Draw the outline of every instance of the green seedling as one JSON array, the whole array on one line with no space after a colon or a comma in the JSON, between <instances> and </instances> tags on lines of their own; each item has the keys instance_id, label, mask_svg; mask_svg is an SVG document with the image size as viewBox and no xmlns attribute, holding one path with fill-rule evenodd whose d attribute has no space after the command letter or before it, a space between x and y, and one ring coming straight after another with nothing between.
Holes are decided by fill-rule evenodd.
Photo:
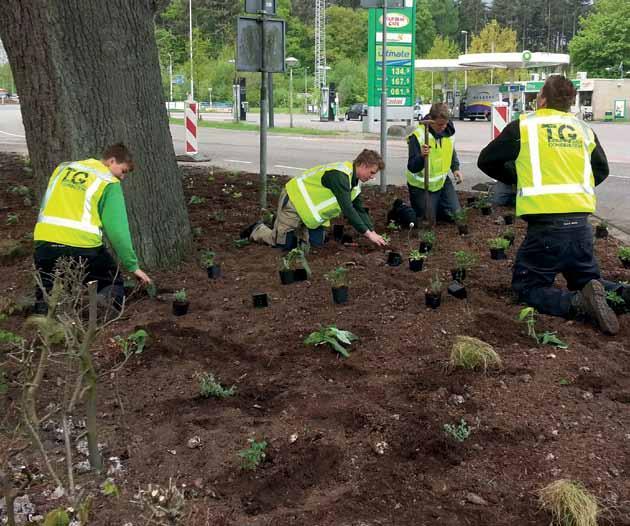
<instances>
[{"instance_id":1,"label":"green seedling","mask_svg":"<svg viewBox=\"0 0 630 526\"><path fill-rule=\"evenodd\" d=\"M430 280L429 290L432 294L436 296L440 294L441 294L443 287L443 283L439 277L437 273L433 275L435 276Z\"/></svg>"},{"instance_id":2,"label":"green seedling","mask_svg":"<svg viewBox=\"0 0 630 526\"><path fill-rule=\"evenodd\" d=\"M469 252L461 250L463 251L457 251L454 253L456 269L460 270L470 270L477 262L477 257L473 254Z\"/></svg>"},{"instance_id":3,"label":"green seedling","mask_svg":"<svg viewBox=\"0 0 630 526\"><path fill-rule=\"evenodd\" d=\"M231 194L234 199L239 199L241 198L243 194L240 192L235 192Z\"/></svg>"},{"instance_id":4,"label":"green seedling","mask_svg":"<svg viewBox=\"0 0 630 526\"><path fill-rule=\"evenodd\" d=\"M425 231L420 234L420 240L424 242L433 246L435 245L436 241L436 236L435 232L431 231Z\"/></svg>"},{"instance_id":5,"label":"green seedling","mask_svg":"<svg viewBox=\"0 0 630 526\"><path fill-rule=\"evenodd\" d=\"M333 325L324 327L317 331L310 334L304 341L305 344L318 346L319 345L328 344L337 352L342 356L346 358L350 357L348 350L343 346L346 345L350 346L354 340L358 340L358 337L352 333L348 331L341 330Z\"/></svg>"},{"instance_id":6,"label":"green seedling","mask_svg":"<svg viewBox=\"0 0 630 526\"><path fill-rule=\"evenodd\" d=\"M568 345L557 337L555 332L546 331L540 334L536 333L536 317L537 311L532 307L524 307L519 313L518 320L525 323L528 331L528 336L532 338L540 345L549 345L564 349L568 348Z\"/></svg>"},{"instance_id":7,"label":"green seedling","mask_svg":"<svg viewBox=\"0 0 630 526\"><path fill-rule=\"evenodd\" d=\"M339 267L335 269L324 274L324 278L331 283L332 288L339 288L348 286L349 279L348 274L349 272L347 268L343 267Z\"/></svg>"},{"instance_id":8,"label":"green seedling","mask_svg":"<svg viewBox=\"0 0 630 526\"><path fill-rule=\"evenodd\" d=\"M385 243L389 245L391 242L391 237L389 234L385 233L381 234L382 239L386 242Z\"/></svg>"},{"instance_id":9,"label":"green seedling","mask_svg":"<svg viewBox=\"0 0 630 526\"><path fill-rule=\"evenodd\" d=\"M213 266L214 266L214 261L216 256L215 252L214 252L210 250L206 250L202 253L201 258L201 263L204 267L209 268Z\"/></svg>"},{"instance_id":10,"label":"green seedling","mask_svg":"<svg viewBox=\"0 0 630 526\"><path fill-rule=\"evenodd\" d=\"M211 373L204 373L197 375L199 386L199 392L202 397L207 398L225 399L234 395L236 391L236 386L234 385L226 389L220 383Z\"/></svg>"},{"instance_id":11,"label":"green seedling","mask_svg":"<svg viewBox=\"0 0 630 526\"><path fill-rule=\"evenodd\" d=\"M216 212L211 216L215 221L221 223L225 222L226 219L225 214L222 210L220 210Z\"/></svg>"},{"instance_id":12,"label":"green seedling","mask_svg":"<svg viewBox=\"0 0 630 526\"><path fill-rule=\"evenodd\" d=\"M623 298L618 292L614 291L607 291L606 296L607 303L611 306L615 306L620 307L626 304Z\"/></svg>"},{"instance_id":13,"label":"green seedling","mask_svg":"<svg viewBox=\"0 0 630 526\"><path fill-rule=\"evenodd\" d=\"M8 225L14 225L18 224L19 220L19 215L15 213L9 213L7 214L6 223Z\"/></svg>"},{"instance_id":14,"label":"green seedling","mask_svg":"<svg viewBox=\"0 0 630 526\"><path fill-rule=\"evenodd\" d=\"M200 227L193 227L192 229L192 233L194 238L198 238L202 237L203 233L203 229Z\"/></svg>"},{"instance_id":15,"label":"green seedling","mask_svg":"<svg viewBox=\"0 0 630 526\"><path fill-rule=\"evenodd\" d=\"M630 261L630 246L623 246L625 247L620 247L618 251L618 257L623 261Z\"/></svg>"},{"instance_id":16,"label":"green seedling","mask_svg":"<svg viewBox=\"0 0 630 526\"><path fill-rule=\"evenodd\" d=\"M468 439L472 432L471 428L468 425L463 417L458 425L444 424L443 429L446 435L461 443Z\"/></svg>"},{"instance_id":17,"label":"green seedling","mask_svg":"<svg viewBox=\"0 0 630 526\"><path fill-rule=\"evenodd\" d=\"M478 209L491 207L489 194L485 193L484 194L480 194L477 198L473 206Z\"/></svg>"},{"instance_id":18,"label":"green seedling","mask_svg":"<svg viewBox=\"0 0 630 526\"><path fill-rule=\"evenodd\" d=\"M70 526L70 518L66 510L62 508L57 508L47 513L44 519L43 526Z\"/></svg>"},{"instance_id":19,"label":"green seedling","mask_svg":"<svg viewBox=\"0 0 630 526\"><path fill-rule=\"evenodd\" d=\"M509 241L513 242L515 238L515 233L513 229L512 228L508 228L502 233L501 237Z\"/></svg>"},{"instance_id":20,"label":"green seedling","mask_svg":"<svg viewBox=\"0 0 630 526\"><path fill-rule=\"evenodd\" d=\"M559 384L562 386L567 386L571 384L571 382L570 380L565 378L561 378L559 381Z\"/></svg>"},{"instance_id":21,"label":"green seedling","mask_svg":"<svg viewBox=\"0 0 630 526\"><path fill-rule=\"evenodd\" d=\"M500 238L493 238L489 240L488 239L488 244L491 249L500 250L506 250L509 248L510 244L509 240L502 237L498 237Z\"/></svg>"},{"instance_id":22,"label":"green seedling","mask_svg":"<svg viewBox=\"0 0 630 526\"><path fill-rule=\"evenodd\" d=\"M111 478L107 478L103 483L101 487L102 494L106 496L119 497L121 493L119 488Z\"/></svg>"},{"instance_id":23,"label":"green seedling","mask_svg":"<svg viewBox=\"0 0 630 526\"><path fill-rule=\"evenodd\" d=\"M121 336L115 336L114 340L121 349L125 358L127 359L134 355L139 355L143 353L149 336L145 330L139 329L125 338Z\"/></svg>"},{"instance_id":24,"label":"green seedling","mask_svg":"<svg viewBox=\"0 0 630 526\"><path fill-rule=\"evenodd\" d=\"M393 221L390 221L388 225L387 224L387 229L391 231L398 231L400 230L400 226Z\"/></svg>"},{"instance_id":25,"label":"green seedling","mask_svg":"<svg viewBox=\"0 0 630 526\"><path fill-rule=\"evenodd\" d=\"M187 301L187 296L186 289L180 289L174 293L174 301L178 302L183 303Z\"/></svg>"},{"instance_id":26,"label":"green seedling","mask_svg":"<svg viewBox=\"0 0 630 526\"><path fill-rule=\"evenodd\" d=\"M417 261L422 260L427 258L427 256L425 253L421 253L419 250L415 249L409 252L409 260L413 261Z\"/></svg>"},{"instance_id":27,"label":"green seedling","mask_svg":"<svg viewBox=\"0 0 630 526\"><path fill-rule=\"evenodd\" d=\"M550 484L538 491L541 507L548 511L552 516L552 526L597 526L597 518L600 510L597 498L590 494L580 482L561 479Z\"/></svg>"},{"instance_id":28,"label":"green seedling","mask_svg":"<svg viewBox=\"0 0 630 526\"><path fill-rule=\"evenodd\" d=\"M194 205L201 204L205 202L205 198L194 195L190 197L189 203L190 205Z\"/></svg>"},{"instance_id":29,"label":"green seedling","mask_svg":"<svg viewBox=\"0 0 630 526\"><path fill-rule=\"evenodd\" d=\"M152 299L156 297L158 292L156 284L153 282L146 286L146 291L148 296Z\"/></svg>"},{"instance_id":30,"label":"green seedling","mask_svg":"<svg viewBox=\"0 0 630 526\"><path fill-rule=\"evenodd\" d=\"M252 243L251 242L249 239L236 239L234 240L233 241L233 245L237 248L242 248Z\"/></svg>"},{"instance_id":31,"label":"green seedling","mask_svg":"<svg viewBox=\"0 0 630 526\"><path fill-rule=\"evenodd\" d=\"M307 261L306 254L308 249L302 248L295 248L288 252L286 257L287 263L289 269L304 268L309 278L310 278L312 274L310 266Z\"/></svg>"},{"instance_id":32,"label":"green seedling","mask_svg":"<svg viewBox=\"0 0 630 526\"><path fill-rule=\"evenodd\" d=\"M267 447L267 443L265 440L258 442L254 439L249 439L249 447L239 452L238 454L241 459L241 468L244 470L249 470L251 471L256 470L259 465L265 460L266 456L265 451Z\"/></svg>"},{"instance_id":33,"label":"green seedling","mask_svg":"<svg viewBox=\"0 0 630 526\"><path fill-rule=\"evenodd\" d=\"M599 228L604 229L608 229L609 225L609 223L605 220L601 220L599 224L598 225Z\"/></svg>"},{"instance_id":34,"label":"green seedling","mask_svg":"<svg viewBox=\"0 0 630 526\"><path fill-rule=\"evenodd\" d=\"M449 213L449 214L453 221L457 224L463 225L467 223L468 219L468 209L466 208L461 208L453 212Z\"/></svg>"},{"instance_id":35,"label":"green seedling","mask_svg":"<svg viewBox=\"0 0 630 526\"><path fill-rule=\"evenodd\" d=\"M21 185L17 186L14 186L9 190L11 194L18 195L23 197L31 195L30 194L30 190L27 186Z\"/></svg>"}]
</instances>

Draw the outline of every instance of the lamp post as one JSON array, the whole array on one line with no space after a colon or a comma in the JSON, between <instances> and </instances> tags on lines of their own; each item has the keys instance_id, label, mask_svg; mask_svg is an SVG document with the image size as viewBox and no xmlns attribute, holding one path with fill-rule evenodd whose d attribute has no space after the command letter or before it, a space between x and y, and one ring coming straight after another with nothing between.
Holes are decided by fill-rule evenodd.
<instances>
[{"instance_id":1,"label":"lamp post","mask_svg":"<svg viewBox=\"0 0 630 526\"><path fill-rule=\"evenodd\" d=\"M194 93L193 70L193 45L192 22L192 0L189 0L189 32L190 54L190 100L193 101L194 99Z\"/></svg>"},{"instance_id":2,"label":"lamp post","mask_svg":"<svg viewBox=\"0 0 630 526\"><path fill-rule=\"evenodd\" d=\"M209 96L209 107L211 110L212 106L212 87L210 87L208 88Z\"/></svg>"},{"instance_id":3,"label":"lamp post","mask_svg":"<svg viewBox=\"0 0 630 526\"><path fill-rule=\"evenodd\" d=\"M308 68L306 65L304 68L304 113L307 114L308 112L308 97L307 80L307 76Z\"/></svg>"},{"instance_id":4,"label":"lamp post","mask_svg":"<svg viewBox=\"0 0 630 526\"><path fill-rule=\"evenodd\" d=\"M238 92L236 86L237 82L236 81L236 63L235 59L228 59L228 63L233 64L235 69L234 74L232 87L233 91L233 107L232 111L233 115L233 121L238 123L239 119Z\"/></svg>"},{"instance_id":5,"label":"lamp post","mask_svg":"<svg viewBox=\"0 0 630 526\"><path fill-rule=\"evenodd\" d=\"M172 108L173 98L173 75L172 54L168 52L169 62L169 78L170 82L169 86L170 94L170 101L168 113L170 119L170 113Z\"/></svg>"},{"instance_id":6,"label":"lamp post","mask_svg":"<svg viewBox=\"0 0 630 526\"><path fill-rule=\"evenodd\" d=\"M464 30L463 29L460 33L464 35L465 43L465 54L467 54L467 39L468 31ZM464 73L465 76L464 81L465 85L464 87L466 91L467 87L467 71L466 69Z\"/></svg>"},{"instance_id":7,"label":"lamp post","mask_svg":"<svg viewBox=\"0 0 630 526\"><path fill-rule=\"evenodd\" d=\"M293 128L293 68L298 65L299 61L294 57L287 57L285 60L286 65L288 66L290 75L289 90L289 100L290 122L290 128Z\"/></svg>"}]
</instances>

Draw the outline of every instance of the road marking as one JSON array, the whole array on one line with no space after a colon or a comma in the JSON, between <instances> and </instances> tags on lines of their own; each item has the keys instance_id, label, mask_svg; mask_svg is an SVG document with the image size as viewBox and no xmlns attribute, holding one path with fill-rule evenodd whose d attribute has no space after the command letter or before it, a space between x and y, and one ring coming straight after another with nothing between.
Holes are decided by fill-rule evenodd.
<instances>
[{"instance_id":1,"label":"road marking","mask_svg":"<svg viewBox=\"0 0 630 526\"><path fill-rule=\"evenodd\" d=\"M626 179L630 179L630 176L626 176L614 175L610 174L609 177L615 178Z\"/></svg>"},{"instance_id":2,"label":"road marking","mask_svg":"<svg viewBox=\"0 0 630 526\"><path fill-rule=\"evenodd\" d=\"M15 137L24 138L26 137L22 135L20 135L14 134L9 132L5 132L0 130L0 133Z\"/></svg>"},{"instance_id":3,"label":"road marking","mask_svg":"<svg viewBox=\"0 0 630 526\"><path fill-rule=\"evenodd\" d=\"M283 165L274 165L275 167L289 169L301 171L305 171L307 168L296 167Z\"/></svg>"},{"instance_id":4,"label":"road marking","mask_svg":"<svg viewBox=\"0 0 630 526\"><path fill-rule=\"evenodd\" d=\"M225 162L229 162L247 164L253 164L253 162L249 161L236 160L230 159L224 159Z\"/></svg>"}]
</instances>

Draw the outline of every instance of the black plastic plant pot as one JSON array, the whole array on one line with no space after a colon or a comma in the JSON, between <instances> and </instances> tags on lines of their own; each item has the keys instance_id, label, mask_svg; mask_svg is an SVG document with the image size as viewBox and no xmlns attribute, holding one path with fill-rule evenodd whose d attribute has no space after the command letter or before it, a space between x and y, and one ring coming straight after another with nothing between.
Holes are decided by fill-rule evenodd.
<instances>
[{"instance_id":1,"label":"black plastic plant pot","mask_svg":"<svg viewBox=\"0 0 630 526\"><path fill-rule=\"evenodd\" d=\"M624 268L629 269L630 267L630 259L621 259L620 257L620 260Z\"/></svg>"},{"instance_id":2,"label":"black plastic plant pot","mask_svg":"<svg viewBox=\"0 0 630 526\"><path fill-rule=\"evenodd\" d=\"M173 301L172 306L172 311L175 316L182 316L187 314L189 309L189 301Z\"/></svg>"},{"instance_id":3,"label":"black plastic plant pot","mask_svg":"<svg viewBox=\"0 0 630 526\"><path fill-rule=\"evenodd\" d=\"M466 299L467 295L466 287L456 280L455 282L451 283L447 289L449 294L458 299Z\"/></svg>"},{"instance_id":4,"label":"black plastic plant pot","mask_svg":"<svg viewBox=\"0 0 630 526\"><path fill-rule=\"evenodd\" d=\"M482 215L487 216L491 215L492 211L492 207L488 206L486 207L481 207L481 211Z\"/></svg>"},{"instance_id":5,"label":"black plastic plant pot","mask_svg":"<svg viewBox=\"0 0 630 526\"><path fill-rule=\"evenodd\" d=\"M214 266L207 267L207 274L209 279L218 279L221 275L221 269L220 265L212 265Z\"/></svg>"},{"instance_id":6,"label":"black plastic plant pot","mask_svg":"<svg viewBox=\"0 0 630 526\"><path fill-rule=\"evenodd\" d=\"M424 259L420 259L418 260L409 260L409 267L410 271L415 272L417 272L422 271L423 267Z\"/></svg>"},{"instance_id":7,"label":"black plastic plant pot","mask_svg":"<svg viewBox=\"0 0 630 526\"><path fill-rule=\"evenodd\" d=\"M468 206L474 205L477 199L476 197L467 197L467 199L466 201Z\"/></svg>"},{"instance_id":8,"label":"black plastic plant pot","mask_svg":"<svg viewBox=\"0 0 630 526\"><path fill-rule=\"evenodd\" d=\"M392 266L400 266L402 263L402 258L401 254L393 251L388 252L387 265Z\"/></svg>"},{"instance_id":9,"label":"black plastic plant pot","mask_svg":"<svg viewBox=\"0 0 630 526\"><path fill-rule=\"evenodd\" d=\"M510 214L507 214L503 216L504 222L507 225L512 225L514 222L514 215Z\"/></svg>"},{"instance_id":10,"label":"black plastic plant pot","mask_svg":"<svg viewBox=\"0 0 630 526\"><path fill-rule=\"evenodd\" d=\"M280 270L279 273L281 283L284 285L292 284L295 280L294 271L292 270Z\"/></svg>"},{"instance_id":11,"label":"black plastic plant pot","mask_svg":"<svg viewBox=\"0 0 630 526\"><path fill-rule=\"evenodd\" d=\"M264 308L268 307L268 295L265 293L256 293L252 295L253 303L254 308Z\"/></svg>"},{"instance_id":12,"label":"black plastic plant pot","mask_svg":"<svg viewBox=\"0 0 630 526\"><path fill-rule=\"evenodd\" d=\"M425 292L425 305L433 309L436 309L440 306L441 302L441 293L437 294L436 294L429 292Z\"/></svg>"},{"instance_id":13,"label":"black plastic plant pot","mask_svg":"<svg viewBox=\"0 0 630 526\"><path fill-rule=\"evenodd\" d=\"M454 280L461 283L465 280L466 276L466 271L465 267L464 269L454 268L456 269L451 269L451 273L453 280Z\"/></svg>"},{"instance_id":14,"label":"black plastic plant pot","mask_svg":"<svg viewBox=\"0 0 630 526\"><path fill-rule=\"evenodd\" d=\"M469 229L467 224L457 224L458 234L461 235L466 235L469 233Z\"/></svg>"},{"instance_id":15,"label":"black plastic plant pot","mask_svg":"<svg viewBox=\"0 0 630 526\"><path fill-rule=\"evenodd\" d=\"M353 238L352 236L347 234L343 234L341 241L344 244L348 244L353 243Z\"/></svg>"},{"instance_id":16,"label":"black plastic plant pot","mask_svg":"<svg viewBox=\"0 0 630 526\"><path fill-rule=\"evenodd\" d=\"M433 247L432 243L423 241L421 241L419 245L419 251L426 254L430 252L431 251Z\"/></svg>"},{"instance_id":17,"label":"black plastic plant pot","mask_svg":"<svg viewBox=\"0 0 630 526\"><path fill-rule=\"evenodd\" d=\"M491 259L496 260L503 260L507 259L507 257L505 253L505 250L501 248L492 248L490 249Z\"/></svg>"},{"instance_id":18,"label":"black plastic plant pot","mask_svg":"<svg viewBox=\"0 0 630 526\"><path fill-rule=\"evenodd\" d=\"M296 270L295 268L293 272L294 276L294 280L295 282L299 282L308 280L308 275L306 269L302 268L297 268Z\"/></svg>"},{"instance_id":19,"label":"black plastic plant pot","mask_svg":"<svg viewBox=\"0 0 630 526\"><path fill-rule=\"evenodd\" d=\"M333 227L333 237L335 241L340 242L343 240L344 232L344 225L340 224L334 224Z\"/></svg>"},{"instance_id":20,"label":"black plastic plant pot","mask_svg":"<svg viewBox=\"0 0 630 526\"><path fill-rule=\"evenodd\" d=\"M334 303L339 304L345 304L348 300L348 289L347 285L342 287L332 287L332 294Z\"/></svg>"},{"instance_id":21,"label":"black plastic plant pot","mask_svg":"<svg viewBox=\"0 0 630 526\"><path fill-rule=\"evenodd\" d=\"M605 227L600 226L602 225L597 225L595 229L595 237L599 239L603 239L608 237L608 229Z\"/></svg>"}]
</instances>

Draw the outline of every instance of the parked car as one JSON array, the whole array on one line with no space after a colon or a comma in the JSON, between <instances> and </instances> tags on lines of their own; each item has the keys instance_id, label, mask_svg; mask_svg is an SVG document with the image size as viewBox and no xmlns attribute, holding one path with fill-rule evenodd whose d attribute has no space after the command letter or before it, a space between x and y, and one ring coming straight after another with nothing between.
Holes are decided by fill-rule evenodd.
<instances>
[{"instance_id":1,"label":"parked car","mask_svg":"<svg viewBox=\"0 0 630 526\"><path fill-rule=\"evenodd\" d=\"M368 105L361 103L356 103L351 105L345 115L345 120L358 120L362 121L364 116L367 116Z\"/></svg>"},{"instance_id":2,"label":"parked car","mask_svg":"<svg viewBox=\"0 0 630 526\"><path fill-rule=\"evenodd\" d=\"M431 106L431 104L416 104L414 107L414 120L420 121L424 119L428 114L430 110Z\"/></svg>"}]
</instances>

